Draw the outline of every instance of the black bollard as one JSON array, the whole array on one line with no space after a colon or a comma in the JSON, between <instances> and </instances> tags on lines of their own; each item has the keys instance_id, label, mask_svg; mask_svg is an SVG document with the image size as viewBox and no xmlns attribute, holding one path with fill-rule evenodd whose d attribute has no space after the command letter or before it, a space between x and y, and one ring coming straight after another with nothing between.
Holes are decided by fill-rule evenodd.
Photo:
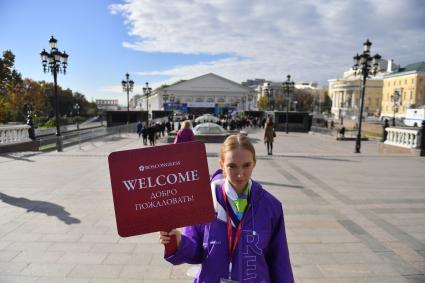
<instances>
[{"instance_id":1,"label":"black bollard","mask_svg":"<svg viewBox=\"0 0 425 283\"><path fill-rule=\"evenodd\" d=\"M383 127L382 137L381 142L385 142L387 138L387 134L388 134L386 130L387 127L389 127L389 124L388 119L385 119L385 121Z\"/></svg>"}]
</instances>

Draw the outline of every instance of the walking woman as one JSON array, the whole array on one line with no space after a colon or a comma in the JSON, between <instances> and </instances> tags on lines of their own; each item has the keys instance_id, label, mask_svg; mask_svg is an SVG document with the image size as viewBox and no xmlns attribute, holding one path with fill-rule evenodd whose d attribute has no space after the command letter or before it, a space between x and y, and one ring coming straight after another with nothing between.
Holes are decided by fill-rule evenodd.
<instances>
[{"instance_id":1,"label":"walking woman","mask_svg":"<svg viewBox=\"0 0 425 283\"><path fill-rule=\"evenodd\" d=\"M266 143L268 155L272 155L273 149L273 145L275 134L274 127L274 123L273 123L271 118L269 117L268 117L265 123L264 129L264 142Z\"/></svg>"},{"instance_id":2,"label":"walking woman","mask_svg":"<svg viewBox=\"0 0 425 283\"><path fill-rule=\"evenodd\" d=\"M191 122L188 120L186 120L182 122L181 127L177 133L175 138L174 140L174 144L179 143L191 141L195 141L195 137L193 132L191 128Z\"/></svg>"},{"instance_id":3,"label":"walking woman","mask_svg":"<svg viewBox=\"0 0 425 283\"><path fill-rule=\"evenodd\" d=\"M255 149L247 137L240 135L231 135L225 140L220 149L219 164L221 169L214 173L211 182L211 187L216 215L215 220L210 223L184 227L181 232L175 229L170 232L160 232L160 242L166 246L173 238L177 243L177 250L172 254L165 254L165 259L175 265L184 263L201 264L201 268L197 275L195 282L219 283L224 282L257 282L290 283L294 282L287 244L282 205L276 198L262 188L260 184L250 178L256 164Z\"/></svg>"}]
</instances>

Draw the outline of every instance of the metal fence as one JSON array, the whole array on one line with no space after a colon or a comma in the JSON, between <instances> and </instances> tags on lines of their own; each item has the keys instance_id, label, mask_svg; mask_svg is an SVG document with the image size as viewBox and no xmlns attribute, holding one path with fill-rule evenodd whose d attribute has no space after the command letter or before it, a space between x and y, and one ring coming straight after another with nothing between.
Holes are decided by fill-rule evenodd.
<instances>
[{"instance_id":1,"label":"metal fence","mask_svg":"<svg viewBox=\"0 0 425 283\"><path fill-rule=\"evenodd\" d=\"M123 125L111 127L99 127L86 129L74 130L61 133L63 147L71 146L92 140L94 140L110 136L112 137L115 136L120 137L122 134L133 133L136 131L136 122L128 125ZM56 149L56 141L57 139L55 135L49 135L45 136L37 137L37 142L39 146L39 150L52 150Z\"/></svg>"}]
</instances>

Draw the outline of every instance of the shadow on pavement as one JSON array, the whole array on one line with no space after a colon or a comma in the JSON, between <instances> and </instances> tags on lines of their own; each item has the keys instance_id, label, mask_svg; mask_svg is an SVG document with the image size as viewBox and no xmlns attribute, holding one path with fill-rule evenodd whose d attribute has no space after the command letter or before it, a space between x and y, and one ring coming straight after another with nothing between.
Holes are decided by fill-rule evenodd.
<instances>
[{"instance_id":1,"label":"shadow on pavement","mask_svg":"<svg viewBox=\"0 0 425 283\"><path fill-rule=\"evenodd\" d=\"M82 222L78 219L70 216L70 213L65 210L64 207L53 203L44 201L32 200L26 198L16 197L10 196L6 194L0 192L0 200L6 203L14 206L23 208L27 210L27 214L29 212L43 213L49 216L54 216L66 224L70 225L71 224L76 224Z\"/></svg>"},{"instance_id":2,"label":"shadow on pavement","mask_svg":"<svg viewBox=\"0 0 425 283\"><path fill-rule=\"evenodd\" d=\"M336 158L327 157L317 156L311 156L293 155L284 156L284 157L297 158L313 159L317 160L332 161L350 162L360 162L358 161L346 159Z\"/></svg>"},{"instance_id":3,"label":"shadow on pavement","mask_svg":"<svg viewBox=\"0 0 425 283\"><path fill-rule=\"evenodd\" d=\"M319 156L310 156L304 155L306 156L300 155L290 155L278 154L274 154L272 155L257 155L257 159L268 160L275 158L289 158L287 159L294 158L312 159L316 160L331 161L350 162L360 162L356 160L343 159L339 158L335 158Z\"/></svg>"},{"instance_id":4,"label":"shadow on pavement","mask_svg":"<svg viewBox=\"0 0 425 283\"><path fill-rule=\"evenodd\" d=\"M27 157L31 157L38 154L39 153L34 153L36 154L32 154L24 156L19 157L8 154L1 154L0 157L10 158L11 159L21 161L34 162L36 161L26 158Z\"/></svg>"},{"instance_id":5,"label":"shadow on pavement","mask_svg":"<svg viewBox=\"0 0 425 283\"><path fill-rule=\"evenodd\" d=\"M259 183L263 185L267 185L283 187L297 188L302 189L305 187L297 185L292 185L280 183L265 182L265 181L258 180L258 184Z\"/></svg>"}]
</instances>

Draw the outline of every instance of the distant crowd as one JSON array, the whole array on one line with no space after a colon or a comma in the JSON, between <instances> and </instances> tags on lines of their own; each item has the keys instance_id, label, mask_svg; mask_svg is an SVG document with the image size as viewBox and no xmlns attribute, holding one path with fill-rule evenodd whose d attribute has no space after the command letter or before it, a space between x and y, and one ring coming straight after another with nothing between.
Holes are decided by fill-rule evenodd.
<instances>
[{"instance_id":1,"label":"distant crowd","mask_svg":"<svg viewBox=\"0 0 425 283\"><path fill-rule=\"evenodd\" d=\"M215 123L223 127L224 129L232 131L237 130L241 130L248 127L259 128L263 128L266 122L266 118L262 118L250 116L238 117L233 117L230 115L225 115L220 117L212 116L211 120L205 119L201 119L201 122L197 122L195 115L189 114L189 115L180 117L179 121L173 121L173 117L171 116L166 119L161 119L150 121L149 125L145 122L138 121L136 132L143 140L143 144L146 145L154 146L158 138L165 137L165 134L169 135L173 131L178 131L181 127L181 121L189 120L193 128L202 123Z\"/></svg>"}]
</instances>

